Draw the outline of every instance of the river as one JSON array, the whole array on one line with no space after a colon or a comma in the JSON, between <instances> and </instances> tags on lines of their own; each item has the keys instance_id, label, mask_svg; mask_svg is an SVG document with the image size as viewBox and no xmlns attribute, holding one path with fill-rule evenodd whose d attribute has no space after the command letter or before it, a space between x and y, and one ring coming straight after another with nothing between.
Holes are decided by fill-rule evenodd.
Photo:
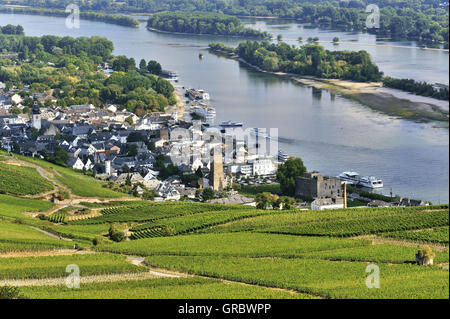
<instances>
[{"instance_id":1,"label":"river","mask_svg":"<svg viewBox=\"0 0 450 319\"><path fill-rule=\"evenodd\" d=\"M22 15L0 14L0 24L22 24L27 35L91 36L96 35L104 36L114 42L114 55L122 54L134 57L138 62L141 58L158 60L167 69L179 71L181 85L206 89L211 95L211 104L216 107L217 115L216 121L230 120L243 122L246 127L279 128L279 147L291 155L300 156L309 170L318 170L325 174L336 175L346 170L354 170L363 175L374 175L383 179L385 186L383 191L428 200L434 203L447 203L449 199L449 128L440 128L432 123L416 123L381 114L357 103L325 91L315 90L275 76L257 72L235 61L209 54L206 48L210 41L222 41L229 45L237 45L240 40L236 38L164 34L146 31L144 23L137 29L90 21L81 21L81 29L66 29L63 18ZM281 33L288 40L318 36L320 40L330 40L335 36L346 41L352 40L353 44L341 44L335 47L331 44L323 43L327 49L367 50L384 73L392 76L413 78L433 82L448 83L448 52L396 47L401 46L415 46L414 42L384 42L393 46L372 46L378 42L373 35L320 30L316 28L307 28L292 22L248 20L249 25L277 34ZM201 51L204 57L201 61L198 56Z\"/></svg>"}]
</instances>

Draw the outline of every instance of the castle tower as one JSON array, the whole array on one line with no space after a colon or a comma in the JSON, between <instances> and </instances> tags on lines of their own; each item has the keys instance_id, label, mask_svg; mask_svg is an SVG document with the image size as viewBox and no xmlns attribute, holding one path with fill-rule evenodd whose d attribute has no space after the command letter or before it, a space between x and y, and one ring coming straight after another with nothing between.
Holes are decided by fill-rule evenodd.
<instances>
[{"instance_id":1,"label":"castle tower","mask_svg":"<svg viewBox=\"0 0 450 319\"><path fill-rule=\"evenodd\" d=\"M33 127L38 130L42 129L41 128L41 113L39 109L40 108L34 107L32 110L32 127Z\"/></svg>"},{"instance_id":2,"label":"castle tower","mask_svg":"<svg viewBox=\"0 0 450 319\"><path fill-rule=\"evenodd\" d=\"M218 152L214 152L213 161L211 166L210 177L210 183L213 189L219 191L223 190L226 186L225 178L223 168L223 161L221 152L220 151Z\"/></svg>"}]
</instances>

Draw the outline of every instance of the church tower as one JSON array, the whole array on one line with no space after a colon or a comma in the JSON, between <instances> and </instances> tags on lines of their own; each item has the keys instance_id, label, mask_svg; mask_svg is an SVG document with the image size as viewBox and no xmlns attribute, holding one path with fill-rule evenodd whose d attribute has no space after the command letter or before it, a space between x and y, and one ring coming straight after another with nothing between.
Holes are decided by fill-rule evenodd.
<instances>
[{"instance_id":1,"label":"church tower","mask_svg":"<svg viewBox=\"0 0 450 319\"><path fill-rule=\"evenodd\" d=\"M41 113L38 107L34 107L32 110L32 127L33 127L38 130L42 129L41 128Z\"/></svg>"}]
</instances>

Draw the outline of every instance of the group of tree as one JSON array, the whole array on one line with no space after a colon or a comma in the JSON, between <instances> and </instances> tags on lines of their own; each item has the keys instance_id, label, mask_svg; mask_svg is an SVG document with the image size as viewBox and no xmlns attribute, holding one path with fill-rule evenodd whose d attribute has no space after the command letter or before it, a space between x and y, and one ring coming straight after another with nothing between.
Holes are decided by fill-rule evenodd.
<instances>
[{"instance_id":1,"label":"group of tree","mask_svg":"<svg viewBox=\"0 0 450 319\"><path fill-rule=\"evenodd\" d=\"M285 196L280 196L266 192L256 194L255 198L257 206L255 206L259 209L267 209L271 207L273 209L291 209L295 201L293 197Z\"/></svg>"},{"instance_id":2,"label":"group of tree","mask_svg":"<svg viewBox=\"0 0 450 319\"><path fill-rule=\"evenodd\" d=\"M240 36L252 38L268 39L272 37L269 33L245 27L241 20L236 17L228 15L216 13L196 12L197 13L183 12L160 12L150 16L147 25L150 28L162 31L198 34L224 35L229 36Z\"/></svg>"},{"instance_id":3,"label":"group of tree","mask_svg":"<svg viewBox=\"0 0 450 319\"><path fill-rule=\"evenodd\" d=\"M5 26L4 27L0 26L0 34L11 35L22 35L24 34L24 30L22 26L20 25L15 26L11 24L9 24Z\"/></svg>"},{"instance_id":4,"label":"group of tree","mask_svg":"<svg viewBox=\"0 0 450 319\"><path fill-rule=\"evenodd\" d=\"M365 51L333 51L325 50L322 46L310 44L304 45L300 47L290 46L288 44L281 42L275 44L267 41L258 42L249 40L245 42L241 42L234 52L241 58L250 64L258 67L263 70L273 72L283 72L292 74L314 76L322 78L344 79L362 82L381 81L382 75L377 66L372 62L369 54ZM213 44L210 48L213 49L219 47L223 50L222 45Z\"/></svg>"},{"instance_id":5,"label":"group of tree","mask_svg":"<svg viewBox=\"0 0 450 319\"><path fill-rule=\"evenodd\" d=\"M210 0L206 1L192 0L125 0L120 2L112 0L93 0L91 1L82 1L78 3L82 12L87 11L118 12L137 12L152 13L164 11L197 12L205 12L225 14L235 16L272 16L283 18L295 19L301 22L328 26L350 30L366 30L366 19L371 12L366 12L366 8L369 4L373 4L373 0L236 0L232 1L220 0ZM404 0L400 1L384 0L379 0L375 2L380 9L380 26L368 29L369 32L397 38L406 38L431 42L446 41L448 44L448 2L437 0ZM64 9L72 0L13 0L0 0L0 3L8 3L21 4L41 8Z\"/></svg>"},{"instance_id":6,"label":"group of tree","mask_svg":"<svg viewBox=\"0 0 450 319\"><path fill-rule=\"evenodd\" d=\"M63 107L78 104L93 104L98 107L110 104L122 105L139 116L146 112L163 111L167 105L176 103L174 88L170 82L154 74L153 66L160 64L152 60L147 71L136 67L135 59L122 56L112 56L113 45L111 41L101 37L82 37L78 38L50 36L36 37L4 35L0 33L0 50L12 53L19 53L16 61L9 59L0 60L0 81L5 83L10 87L14 86L20 89L26 85L30 86L30 93L38 93L49 92L56 97L58 105ZM108 77L101 72L99 65L108 61L115 71Z\"/></svg>"},{"instance_id":7,"label":"group of tree","mask_svg":"<svg viewBox=\"0 0 450 319\"><path fill-rule=\"evenodd\" d=\"M107 23L130 27L138 27L140 22L136 19L128 16L108 14L109 13L93 12L89 12L80 10L80 19L95 21L99 21ZM69 15L65 10L47 9L43 8L21 7L14 7L13 11L15 15L16 14L39 15L49 16L66 17ZM6 7L0 6L0 13L9 13L12 11L10 7Z\"/></svg>"},{"instance_id":8,"label":"group of tree","mask_svg":"<svg viewBox=\"0 0 450 319\"><path fill-rule=\"evenodd\" d=\"M449 89L444 87L437 88L430 84L429 83L416 81L412 79L398 79L389 77L385 77L383 80L383 85L391 88L403 90L414 94L449 101Z\"/></svg>"},{"instance_id":9,"label":"group of tree","mask_svg":"<svg viewBox=\"0 0 450 319\"><path fill-rule=\"evenodd\" d=\"M295 181L296 177L303 176L307 171L301 158L290 157L285 163L279 165L276 173L278 182L280 183L281 192L285 195L290 196L295 196L295 186L296 182Z\"/></svg>"}]
</instances>

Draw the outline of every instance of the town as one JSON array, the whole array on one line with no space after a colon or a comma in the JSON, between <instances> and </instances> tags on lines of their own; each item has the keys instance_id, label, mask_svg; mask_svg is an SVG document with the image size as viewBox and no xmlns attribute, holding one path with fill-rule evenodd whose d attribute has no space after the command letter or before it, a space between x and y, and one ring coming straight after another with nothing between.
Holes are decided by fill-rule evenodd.
<instances>
[{"instance_id":1,"label":"town","mask_svg":"<svg viewBox=\"0 0 450 319\"><path fill-rule=\"evenodd\" d=\"M91 105L72 105L66 108L56 106L57 99L48 93L25 93L27 88L20 92L14 89L7 90L2 82L0 86L4 92L0 96L0 146L7 151L48 160L109 182L109 187L141 197L158 201L179 200L195 201L200 200L225 204L257 205L257 199L237 193L240 186L275 184L278 166L288 160L288 156L278 149L278 145L269 138L270 151L260 145L267 142L268 136L251 130L244 131L240 128L210 127L198 120L179 119L177 112L152 112L140 116L114 105L108 105L104 110ZM343 186L343 181L336 177L325 177L316 171L296 177L295 199L297 208L309 205L314 209L331 209L346 208L348 200L360 206L380 207L397 206L419 206L430 204L424 201L398 197L391 197L365 192L358 192ZM262 206L271 206L270 201ZM23 112L26 107L30 112Z\"/></svg>"}]
</instances>

